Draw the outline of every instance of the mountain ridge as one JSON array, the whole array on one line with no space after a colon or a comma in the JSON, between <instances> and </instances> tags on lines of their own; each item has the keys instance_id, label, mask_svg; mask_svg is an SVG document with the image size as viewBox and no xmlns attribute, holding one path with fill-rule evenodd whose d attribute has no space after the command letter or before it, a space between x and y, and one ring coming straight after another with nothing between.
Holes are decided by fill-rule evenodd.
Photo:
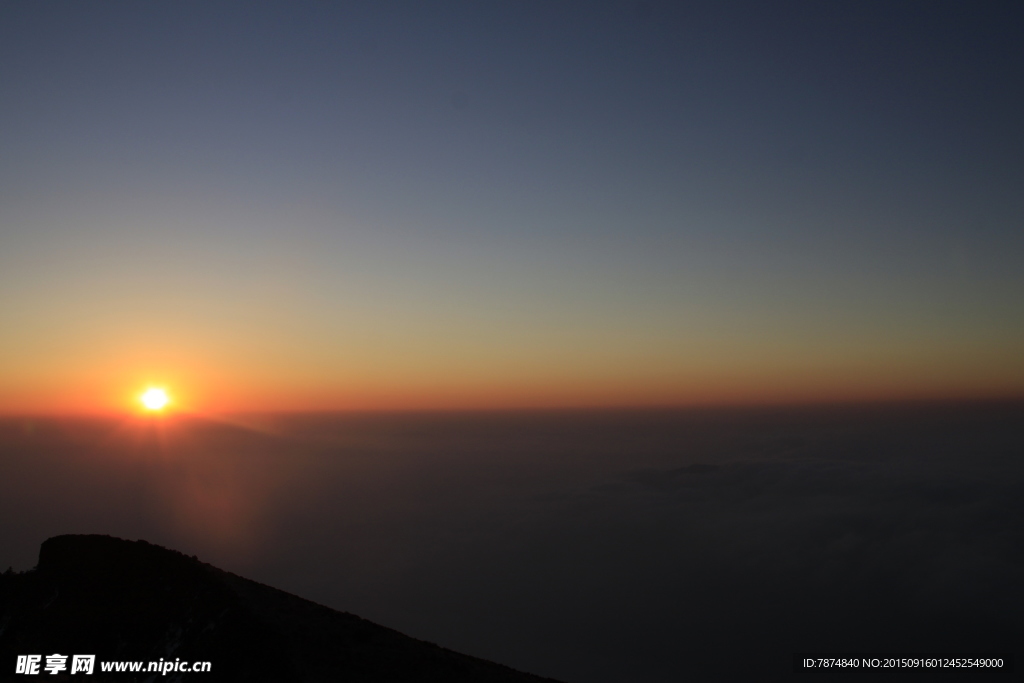
<instances>
[{"instance_id":1,"label":"mountain ridge","mask_svg":"<svg viewBox=\"0 0 1024 683\"><path fill-rule=\"evenodd\" d=\"M25 572L0 574L0 680L23 680L24 676L12 676L18 654L96 654L97 668L90 680L143 681L153 677L148 672L105 674L98 669L101 661L211 661L211 673L160 675L164 681L189 680L263 682L375 681L534 683L553 681L479 658L464 655L226 571L177 551L139 540L131 541L103 535L65 535L48 538L41 546L38 566ZM76 680L78 676L62 672L47 680Z\"/></svg>"}]
</instances>

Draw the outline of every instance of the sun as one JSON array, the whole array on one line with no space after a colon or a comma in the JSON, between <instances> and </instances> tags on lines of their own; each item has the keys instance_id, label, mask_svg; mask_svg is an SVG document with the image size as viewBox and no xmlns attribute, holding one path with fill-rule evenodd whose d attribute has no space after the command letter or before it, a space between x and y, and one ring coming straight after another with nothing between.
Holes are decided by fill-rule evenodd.
<instances>
[{"instance_id":1,"label":"sun","mask_svg":"<svg viewBox=\"0 0 1024 683\"><path fill-rule=\"evenodd\" d=\"M145 409L152 412L159 412L164 410L171 401L167 393L163 388L152 387L147 389L140 395L139 399Z\"/></svg>"}]
</instances>

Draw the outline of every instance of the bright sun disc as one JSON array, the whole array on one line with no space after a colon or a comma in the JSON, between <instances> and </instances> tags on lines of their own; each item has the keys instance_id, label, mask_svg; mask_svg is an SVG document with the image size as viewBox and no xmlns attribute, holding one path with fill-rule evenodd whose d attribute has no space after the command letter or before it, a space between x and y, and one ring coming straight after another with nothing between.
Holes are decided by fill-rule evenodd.
<instances>
[{"instance_id":1,"label":"bright sun disc","mask_svg":"<svg viewBox=\"0 0 1024 683\"><path fill-rule=\"evenodd\" d=\"M162 410L169 402L169 398L165 390L158 388L149 388L140 397L141 402L147 410L156 411Z\"/></svg>"}]
</instances>

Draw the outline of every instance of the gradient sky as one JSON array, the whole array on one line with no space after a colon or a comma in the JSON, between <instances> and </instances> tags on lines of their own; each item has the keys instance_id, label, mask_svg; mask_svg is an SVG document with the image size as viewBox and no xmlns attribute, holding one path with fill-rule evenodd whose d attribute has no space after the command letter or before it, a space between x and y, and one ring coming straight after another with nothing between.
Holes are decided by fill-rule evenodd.
<instances>
[{"instance_id":1,"label":"gradient sky","mask_svg":"<svg viewBox=\"0 0 1024 683\"><path fill-rule=\"evenodd\" d=\"M147 382L167 384L181 405L197 410L637 405L1024 395L1024 5L1013 3L878 2L614 3L45 2L0 2L0 413L123 410Z\"/></svg>"}]
</instances>

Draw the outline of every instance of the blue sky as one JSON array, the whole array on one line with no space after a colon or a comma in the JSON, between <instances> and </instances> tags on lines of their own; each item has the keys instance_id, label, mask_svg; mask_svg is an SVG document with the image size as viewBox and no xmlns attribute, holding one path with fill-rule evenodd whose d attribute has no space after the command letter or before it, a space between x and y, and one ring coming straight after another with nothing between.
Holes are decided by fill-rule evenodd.
<instances>
[{"instance_id":1,"label":"blue sky","mask_svg":"<svg viewBox=\"0 0 1024 683\"><path fill-rule=\"evenodd\" d=\"M617 403L1019 393L1024 385L1022 293L1024 136L1022 9L1013 3L710 3L134 3L0 4L0 312L9 322L0 336L1 407L77 407L110 401L142 378L180 378L199 402L259 407Z\"/></svg>"}]
</instances>

